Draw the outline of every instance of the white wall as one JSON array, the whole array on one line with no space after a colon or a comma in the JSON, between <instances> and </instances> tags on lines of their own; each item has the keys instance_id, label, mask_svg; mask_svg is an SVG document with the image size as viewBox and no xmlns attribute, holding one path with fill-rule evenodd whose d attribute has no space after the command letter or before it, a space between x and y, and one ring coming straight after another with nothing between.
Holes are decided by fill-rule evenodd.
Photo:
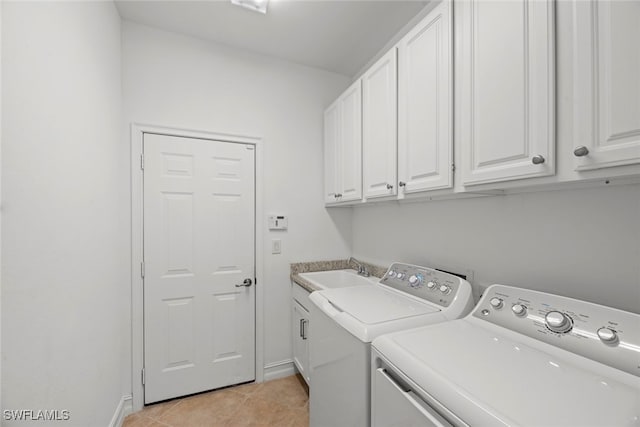
<instances>
[{"instance_id":1,"label":"white wall","mask_svg":"<svg viewBox=\"0 0 640 427\"><path fill-rule=\"evenodd\" d=\"M128 150L122 139L121 54L120 18L112 2L3 2L2 31L2 231L2 326L3 370L2 387L3 409L69 409L71 418L64 426L104 426L109 423L120 400L129 391L121 381L125 365L125 341L129 339L126 320L129 285L127 250ZM4 422L3 425L44 425L49 423L38 422Z\"/></svg>"},{"instance_id":2,"label":"white wall","mask_svg":"<svg viewBox=\"0 0 640 427\"><path fill-rule=\"evenodd\" d=\"M264 286L265 365L291 359L289 262L347 257L350 252L350 210L325 210L323 204L322 140L323 110L350 82L348 77L235 50L211 43L125 21L123 25L123 78L125 102L125 121L197 130L264 137L265 162L263 179L265 212L289 215L289 230L285 232L265 232L264 239L265 274L258 286ZM271 255L270 243L272 238L282 239L282 255ZM266 216L259 219L266 228Z\"/></svg>"},{"instance_id":3,"label":"white wall","mask_svg":"<svg viewBox=\"0 0 640 427\"><path fill-rule=\"evenodd\" d=\"M369 208L353 209L353 252L356 257L385 264L395 260L411 262L422 265L474 270L474 285L485 286L498 283L550 292L640 313L640 185L630 185L604 188L545 192L473 199L409 204L390 204Z\"/></svg>"}]
</instances>

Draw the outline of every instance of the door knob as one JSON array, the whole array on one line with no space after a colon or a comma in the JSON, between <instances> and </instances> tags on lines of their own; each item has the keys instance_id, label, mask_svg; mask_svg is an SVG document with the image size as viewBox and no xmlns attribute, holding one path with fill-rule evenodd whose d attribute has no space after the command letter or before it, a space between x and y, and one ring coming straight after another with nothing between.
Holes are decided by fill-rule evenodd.
<instances>
[{"instance_id":1,"label":"door knob","mask_svg":"<svg viewBox=\"0 0 640 427\"><path fill-rule=\"evenodd\" d=\"M242 284L236 284L235 287L250 287L253 283L252 279L248 278L245 278Z\"/></svg>"},{"instance_id":2,"label":"door knob","mask_svg":"<svg viewBox=\"0 0 640 427\"><path fill-rule=\"evenodd\" d=\"M542 164L545 162L545 158L541 155L537 155L532 158L532 163L535 165Z\"/></svg>"},{"instance_id":3,"label":"door knob","mask_svg":"<svg viewBox=\"0 0 640 427\"><path fill-rule=\"evenodd\" d=\"M579 146L574 150L574 154L576 157L580 157L585 156L589 154L589 151L587 147L585 146Z\"/></svg>"}]
</instances>

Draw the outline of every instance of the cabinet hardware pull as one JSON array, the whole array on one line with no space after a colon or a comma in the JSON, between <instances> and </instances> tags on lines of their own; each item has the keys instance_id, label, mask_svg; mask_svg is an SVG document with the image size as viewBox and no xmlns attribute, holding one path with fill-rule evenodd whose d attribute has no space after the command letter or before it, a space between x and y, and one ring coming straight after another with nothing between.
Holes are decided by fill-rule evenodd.
<instances>
[{"instance_id":1,"label":"cabinet hardware pull","mask_svg":"<svg viewBox=\"0 0 640 427\"><path fill-rule=\"evenodd\" d=\"M389 190L393 188L393 185L389 184L386 184L386 188Z\"/></svg>"},{"instance_id":2,"label":"cabinet hardware pull","mask_svg":"<svg viewBox=\"0 0 640 427\"><path fill-rule=\"evenodd\" d=\"M579 146L574 150L574 154L576 157L580 157L585 156L589 154L589 151L587 147L585 146Z\"/></svg>"},{"instance_id":3,"label":"cabinet hardware pull","mask_svg":"<svg viewBox=\"0 0 640 427\"><path fill-rule=\"evenodd\" d=\"M300 319L299 324L299 336L305 338L303 337L304 329L304 325L303 327L304 321L304 319Z\"/></svg>"},{"instance_id":4,"label":"cabinet hardware pull","mask_svg":"<svg viewBox=\"0 0 640 427\"><path fill-rule=\"evenodd\" d=\"M545 162L545 158L541 155L537 155L532 158L532 163L536 165L541 164L542 164Z\"/></svg>"},{"instance_id":5,"label":"cabinet hardware pull","mask_svg":"<svg viewBox=\"0 0 640 427\"><path fill-rule=\"evenodd\" d=\"M306 340L307 338L306 330L306 326L308 322L308 321L304 319L300 319L302 320L301 326L302 324L302 333L301 335L303 340Z\"/></svg>"},{"instance_id":6,"label":"cabinet hardware pull","mask_svg":"<svg viewBox=\"0 0 640 427\"><path fill-rule=\"evenodd\" d=\"M407 185L405 184L407 183L400 181L398 185L400 186L398 187L404 187Z\"/></svg>"}]
</instances>

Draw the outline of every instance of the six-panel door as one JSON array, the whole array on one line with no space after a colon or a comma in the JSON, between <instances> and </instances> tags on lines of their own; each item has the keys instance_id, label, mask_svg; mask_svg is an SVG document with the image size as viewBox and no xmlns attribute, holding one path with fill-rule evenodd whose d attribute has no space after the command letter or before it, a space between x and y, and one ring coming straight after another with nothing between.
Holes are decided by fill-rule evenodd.
<instances>
[{"instance_id":1,"label":"six-panel door","mask_svg":"<svg viewBox=\"0 0 640 427\"><path fill-rule=\"evenodd\" d=\"M255 232L255 177L254 147L250 145L152 134L144 134L144 258L145 266L144 289L144 339L145 403L153 402L253 380L255 376L255 285L243 286L245 279L254 280Z\"/></svg>"}]
</instances>

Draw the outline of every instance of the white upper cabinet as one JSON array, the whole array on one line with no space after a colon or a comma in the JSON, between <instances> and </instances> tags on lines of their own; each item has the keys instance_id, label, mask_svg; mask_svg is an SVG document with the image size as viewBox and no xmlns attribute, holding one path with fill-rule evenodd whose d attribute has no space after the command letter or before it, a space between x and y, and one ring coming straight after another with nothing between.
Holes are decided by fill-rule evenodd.
<instances>
[{"instance_id":1,"label":"white upper cabinet","mask_svg":"<svg viewBox=\"0 0 640 427\"><path fill-rule=\"evenodd\" d=\"M481 0L462 0L456 3L456 86L459 90L459 119L456 124L462 155L463 185L477 184L551 175L555 174L555 127L554 2L546 0L519 0L503 1Z\"/></svg>"},{"instance_id":2,"label":"white upper cabinet","mask_svg":"<svg viewBox=\"0 0 640 427\"><path fill-rule=\"evenodd\" d=\"M362 96L361 83L358 79L340 98L341 108L341 120L342 140L339 151L341 159L341 183L339 184L341 201L352 201L362 199Z\"/></svg>"},{"instance_id":3,"label":"white upper cabinet","mask_svg":"<svg viewBox=\"0 0 640 427\"><path fill-rule=\"evenodd\" d=\"M452 157L453 153L452 128L452 89L451 6L449 1L443 1L420 23L403 38L398 45L398 190L400 199L404 194L453 187ZM374 183L385 182L381 174Z\"/></svg>"},{"instance_id":4,"label":"white upper cabinet","mask_svg":"<svg viewBox=\"0 0 640 427\"><path fill-rule=\"evenodd\" d=\"M325 187L324 197L325 203L336 203L338 200L338 173L340 166L340 162L338 150L340 142L340 104L338 100L325 110L324 117L324 189Z\"/></svg>"},{"instance_id":5,"label":"white upper cabinet","mask_svg":"<svg viewBox=\"0 0 640 427\"><path fill-rule=\"evenodd\" d=\"M371 198L388 196L396 194L397 130L397 71L396 49L392 49L373 65L362 77L363 91L363 172L364 198Z\"/></svg>"},{"instance_id":6,"label":"white upper cabinet","mask_svg":"<svg viewBox=\"0 0 640 427\"><path fill-rule=\"evenodd\" d=\"M640 1L574 1L574 24L575 28L574 53L574 153L576 171L640 163Z\"/></svg>"},{"instance_id":7,"label":"white upper cabinet","mask_svg":"<svg viewBox=\"0 0 640 427\"><path fill-rule=\"evenodd\" d=\"M325 203L329 204L360 200L362 195L362 101L361 82L358 81L351 86L324 112L324 150L325 172Z\"/></svg>"}]
</instances>

